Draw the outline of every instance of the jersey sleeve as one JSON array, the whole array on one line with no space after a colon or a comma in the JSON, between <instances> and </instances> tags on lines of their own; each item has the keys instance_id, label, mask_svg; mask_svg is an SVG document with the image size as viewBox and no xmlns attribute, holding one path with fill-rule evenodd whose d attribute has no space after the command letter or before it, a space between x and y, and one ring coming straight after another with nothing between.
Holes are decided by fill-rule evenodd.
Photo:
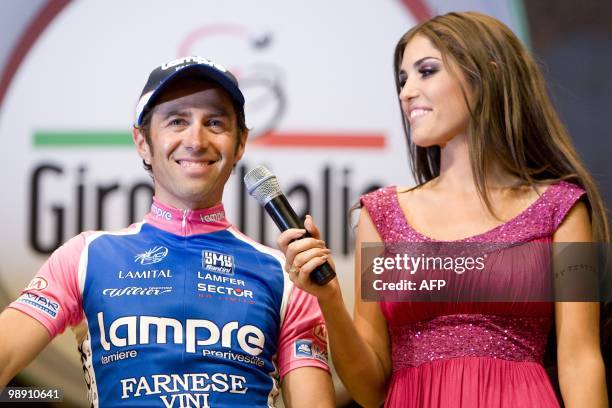
<instances>
[{"instance_id":1,"label":"jersey sleeve","mask_svg":"<svg viewBox=\"0 0 612 408\"><path fill-rule=\"evenodd\" d=\"M83 314L81 292L79 288L78 277L79 261L86 242L86 234L82 233L68 241L54 252L41 267L36 275L26 287L18 298L7 306L25 313L38 321L48 330L51 338L63 332L66 327L76 325L82 320Z\"/></svg>"},{"instance_id":2,"label":"jersey sleeve","mask_svg":"<svg viewBox=\"0 0 612 408\"><path fill-rule=\"evenodd\" d=\"M303 291L296 287L292 286L287 304L284 318L281 325L278 354L278 365L281 378L285 376L289 371L301 367L317 367L329 372L327 344L327 333L323 317L315 297Z\"/></svg>"}]
</instances>

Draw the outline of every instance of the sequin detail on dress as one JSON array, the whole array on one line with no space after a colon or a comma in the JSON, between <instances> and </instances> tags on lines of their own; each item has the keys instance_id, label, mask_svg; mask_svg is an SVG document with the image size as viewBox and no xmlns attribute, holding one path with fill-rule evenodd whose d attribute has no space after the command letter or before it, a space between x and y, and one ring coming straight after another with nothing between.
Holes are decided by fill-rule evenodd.
<instances>
[{"instance_id":1,"label":"sequin detail on dress","mask_svg":"<svg viewBox=\"0 0 612 408\"><path fill-rule=\"evenodd\" d=\"M582 188L570 183L562 181L548 187L537 200L514 218L486 232L451 242L525 242L552 235L569 210L585 192ZM378 190L362 197L362 202L366 207L384 242L434 242L435 240L426 236L415 230L407 223L398 201L397 190L396 186L389 186Z\"/></svg>"},{"instance_id":2,"label":"sequin detail on dress","mask_svg":"<svg viewBox=\"0 0 612 408\"><path fill-rule=\"evenodd\" d=\"M547 375L541 363L553 319L554 304L550 302L533 302L517 301L512 295L530 287L549 270L534 260L522 267L514 261L503 271L508 279L499 281L497 274L488 276L490 282L499 282L511 297L509 302L380 302L380 308L385 318L389 332L393 370L384 407L421 408L506 408L525 407L558 408L559 404ZM552 243L552 236L571 208L586 192L574 184L562 181L549 186L536 201L511 220L481 234L451 242L492 244L512 247L516 244L533 242L547 244ZM361 200L382 240L387 246L392 243L441 243L416 231L407 222L400 206L396 186L389 186L363 196ZM467 299L477 286L466 282ZM477 276L474 283L480 282Z\"/></svg>"},{"instance_id":3,"label":"sequin detail on dress","mask_svg":"<svg viewBox=\"0 0 612 408\"><path fill-rule=\"evenodd\" d=\"M513 361L531 361L538 362L542 360L551 321L548 317L521 317L472 314L456 314L454 315L440 316L433 319L416 323L412 325L390 328L392 344L392 353L393 369L397 370L408 367L416 367L424 363L442 359L461 357L478 357L482 356Z\"/></svg>"}]
</instances>

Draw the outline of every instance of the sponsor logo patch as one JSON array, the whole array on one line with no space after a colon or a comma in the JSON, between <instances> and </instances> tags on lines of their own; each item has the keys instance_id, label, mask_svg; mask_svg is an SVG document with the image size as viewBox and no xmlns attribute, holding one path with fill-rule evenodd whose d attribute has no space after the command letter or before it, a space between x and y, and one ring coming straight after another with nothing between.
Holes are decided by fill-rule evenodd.
<instances>
[{"instance_id":1,"label":"sponsor logo patch","mask_svg":"<svg viewBox=\"0 0 612 408\"><path fill-rule=\"evenodd\" d=\"M151 406L151 403L141 402L138 398L149 396L159 397L160 401L154 406L173 407L181 407L208 408L219 405L216 403L211 404L211 396L228 393L233 396L246 394L249 388L246 377L228 373L226 372L209 372L182 374L166 374L158 373L146 376L119 379L120 387L115 387L121 390L121 399L126 401L127 405L143 405ZM253 406L247 400L233 400L236 401L245 401L241 404L230 404L234 406Z\"/></svg>"},{"instance_id":2,"label":"sponsor logo patch","mask_svg":"<svg viewBox=\"0 0 612 408\"><path fill-rule=\"evenodd\" d=\"M265 334L259 327L247 324L242 325L237 321L231 321L221 325L211 320L195 319L178 320L170 317L144 316L135 315L120 317L107 324L104 319L104 312L99 312L97 315L100 332L100 343L105 351L124 349L129 346L149 344L184 344L186 353L198 353L206 356L210 347L214 349L229 349L236 357L237 353L253 357L258 356L264 351L265 343ZM158 333L151 337L150 333Z\"/></svg>"},{"instance_id":3,"label":"sponsor logo patch","mask_svg":"<svg viewBox=\"0 0 612 408\"><path fill-rule=\"evenodd\" d=\"M163 220L171 221L173 217L172 218L172 214L168 211L158 207L153 204L151 208L151 212L158 218L165 219Z\"/></svg>"},{"instance_id":4,"label":"sponsor logo patch","mask_svg":"<svg viewBox=\"0 0 612 408\"><path fill-rule=\"evenodd\" d=\"M32 293L23 293L16 301L22 303L32 306L46 314L52 318L55 319L60 309L60 307L58 303L44 296Z\"/></svg>"},{"instance_id":5,"label":"sponsor logo patch","mask_svg":"<svg viewBox=\"0 0 612 408\"><path fill-rule=\"evenodd\" d=\"M39 277L34 277L30 282L25 288L24 290L42 290L48 287L48 283L45 278Z\"/></svg>"},{"instance_id":6,"label":"sponsor logo patch","mask_svg":"<svg viewBox=\"0 0 612 408\"><path fill-rule=\"evenodd\" d=\"M313 358L323 362L323 363L328 364L328 353L326 348L322 347L316 343L314 343L313 346Z\"/></svg>"},{"instance_id":7,"label":"sponsor logo patch","mask_svg":"<svg viewBox=\"0 0 612 408\"><path fill-rule=\"evenodd\" d=\"M294 344L294 353L295 357L300 358L312 358L312 340L306 339L301 340L296 340Z\"/></svg>"},{"instance_id":8,"label":"sponsor logo patch","mask_svg":"<svg viewBox=\"0 0 612 408\"><path fill-rule=\"evenodd\" d=\"M253 292L247 289L237 288L202 283L198 283L197 286L199 292L204 292L216 294L227 295L232 296L249 298L253 298Z\"/></svg>"},{"instance_id":9,"label":"sponsor logo patch","mask_svg":"<svg viewBox=\"0 0 612 408\"><path fill-rule=\"evenodd\" d=\"M327 343L327 334L326 327L324 323L320 323L322 324L319 324L313 328L313 333L314 335L317 339L325 344Z\"/></svg>"},{"instance_id":10,"label":"sponsor logo patch","mask_svg":"<svg viewBox=\"0 0 612 408\"><path fill-rule=\"evenodd\" d=\"M101 363L104 365L127 359L135 358L138 356L138 352L132 349L131 350L119 351L115 353L106 355L102 355L100 359Z\"/></svg>"},{"instance_id":11,"label":"sponsor logo patch","mask_svg":"<svg viewBox=\"0 0 612 408\"><path fill-rule=\"evenodd\" d=\"M208 273L203 273L198 270L198 279L206 280L219 283L235 285L241 286L245 286L244 280L226 276L219 276L214 274Z\"/></svg>"},{"instance_id":12,"label":"sponsor logo patch","mask_svg":"<svg viewBox=\"0 0 612 408\"><path fill-rule=\"evenodd\" d=\"M297 358L304 358L315 359L324 362L326 365L328 362L328 354L326 349L315 342L309 339L297 339L294 344L294 356Z\"/></svg>"},{"instance_id":13,"label":"sponsor logo patch","mask_svg":"<svg viewBox=\"0 0 612 408\"><path fill-rule=\"evenodd\" d=\"M239 353L235 353L234 351L222 351L204 348L201 353L206 357L210 357L218 359L224 359L230 361L236 361L256 366L260 368L265 366L265 361L261 358L257 356L248 355Z\"/></svg>"},{"instance_id":14,"label":"sponsor logo patch","mask_svg":"<svg viewBox=\"0 0 612 408\"><path fill-rule=\"evenodd\" d=\"M150 270L144 270L138 271L126 270L128 271L120 270L118 273L118 279L148 279L169 278L173 278L172 273L170 269L152 269Z\"/></svg>"},{"instance_id":15,"label":"sponsor logo patch","mask_svg":"<svg viewBox=\"0 0 612 408\"><path fill-rule=\"evenodd\" d=\"M234 275L234 257L230 255L219 253L214 251L202 250L202 266L204 270L215 273L219 273L227 275Z\"/></svg>"},{"instance_id":16,"label":"sponsor logo patch","mask_svg":"<svg viewBox=\"0 0 612 408\"><path fill-rule=\"evenodd\" d=\"M147 287L129 286L131 287L119 288L107 288L102 291L102 295L112 297L129 296L156 296L172 292L172 287L161 287L153 286Z\"/></svg>"},{"instance_id":17,"label":"sponsor logo patch","mask_svg":"<svg viewBox=\"0 0 612 408\"><path fill-rule=\"evenodd\" d=\"M247 288L244 280L238 279L232 276L220 275L213 273L198 271L198 279L212 282L214 283L197 282L198 297L204 299L213 299L233 302L255 304L253 291ZM230 285L237 285L235 286L228 286Z\"/></svg>"},{"instance_id":18,"label":"sponsor logo patch","mask_svg":"<svg viewBox=\"0 0 612 408\"><path fill-rule=\"evenodd\" d=\"M168 248L161 246L156 246L140 254L136 255L134 261L143 265L154 264L162 261L166 257L168 253Z\"/></svg>"},{"instance_id":19,"label":"sponsor logo patch","mask_svg":"<svg viewBox=\"0 0 612 408\"><path fill-rule=\"evenodd\" d=\"M175 67L175 71L184 68L186 64L193 63L203 64L211 66L225 73L228 70L220 64L215 63L205 58L197 56L191 56L189 57L185 57L174 60L164 64L161 67L162 70L167 70L167 69Z\"/></svg>"},{"instance_id":20,"label":"sponsor logo patch","mask_svg":"<svg viewBox=\"0 0 612 408\"><path fill-rule=\"evenodd\" d=\"M226 218L225 217L225 212L223 211L219 211L221 212L211 213L213 214L200 215L200 218L201 222L206 223L217 222L221 221Z\"/></svg>"}]
</instances>

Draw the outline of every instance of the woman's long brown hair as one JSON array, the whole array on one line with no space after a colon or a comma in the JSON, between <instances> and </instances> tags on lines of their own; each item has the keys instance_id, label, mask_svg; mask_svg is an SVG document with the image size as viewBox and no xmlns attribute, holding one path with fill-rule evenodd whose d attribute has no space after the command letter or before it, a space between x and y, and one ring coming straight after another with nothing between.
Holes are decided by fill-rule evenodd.
<instances>
[{"instance_id":1,"label":"woman's long brown hair","mask_svg":"<svg viewBox=\"0 0 612 408\"><path fill-rule=\"evenodd\" d=\"M610 242L610 231L604 203L594 181L579 158L574 147L549 98L543 77L536 63L509 28L495 18L474 12L463 12L438 16L416 26L401 37L395 49L394 62L396 85L399 94L399 70L406 44L418 34L428 38L441 53L446 67L451 61L462 71L451 73L459 79L458 73L466 79L470 90L463 89L464 98L471 114L468 136L471 167L478 193L490 212L494 214L486 187L487 171L492 163L500 165L502 169L534 188L537 182L567 180L586 189L592 224L593 240L597 242ZM436 146L424 148L411 143L409 125L402 114L408 145L412 172L417 184L422 184L438 176L440 171L440 148Z\"/></svg>"},{"instance_id":2,"label":"woman's long brown hair","mask_svg":"<svg viewBox=\"0 0 612 408\"><path fill-rule=\"evenodd\" d=\"M471 115L468 133L468 140L471 166L478 193L488 210L494 215L486 186L487 170L494 162L526 184L535 187L538 182L566 180L585 188L587 196L594 242L607 243L611 241L609 224L604 203L593 179L581 161L549 98L543 77L535 61L508 27L494 18L473 12L443 14L418 25L402 36L395 48L394 63L396 86L399 96L399 70L406 44L417 35L426 36L440 52L447 68L451 59L461 72L450 72L459 80L459 74L465 78L470 90L463 89L463 95ZM438 176L440 172L440 148L436 146L424 148L411 143L409 125L402 114L409 152L412 172L417 184L422 184ZM609 369L612 358L612 302L601 308L603 355ZM554 345L556 341L552 341L547 349L547 365L554 366ZM611 266L609 258L605 270ZM555 340L554 331L550 339Z\"/></svg>"}]
</instances>

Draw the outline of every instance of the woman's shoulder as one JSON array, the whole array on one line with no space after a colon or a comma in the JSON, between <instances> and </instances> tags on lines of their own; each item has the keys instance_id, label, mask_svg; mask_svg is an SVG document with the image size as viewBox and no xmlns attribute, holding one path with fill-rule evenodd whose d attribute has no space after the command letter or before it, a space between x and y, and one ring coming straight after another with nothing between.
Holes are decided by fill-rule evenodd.
<instances>
[{"instance_id":1,"label":"woman's shoulder","mask_svg":"<svg viewBox=\"0 0 612 408\"><path fill-rule=\"evenodd\" d=\"M370 201L378 199L382 197L387 196L396 192L398 186L392 185L387 186L379 187L368 192L360 196L360 200L363 205L363 200Z\"/></svg>"},{"instance_id":2,"label":"woman's shoulder","mask_svg":"<svg viewBox=\"0 0 612 408\"><path fill-rule=\"evenodd\" d=\"M583 187L568 181L561 180L550 185L544 193L546 197L546 201L549 206L555 229L560 225L574 206L586 197L586 191Z\"/></svg>"},{"instance_id":3,"label":"woman's shoulder","mask_svg":"<svg viewBox=\"0 0 612 408\"><path fill-rule=\"evenodd\" d=\"M393 204L396 194L397 187L394 185L388 185L390 186L380 187L360 196L358 208L365 209L369 213L376 213L381 211L384 212L386 208Z\"/></svg>"},{"instance_id":4,"label":"woman's shoulder","mask_svg":"<svg viewBox=\"0 0 612 408\"><path fill-rule=\"evenodd\" d=\"M382 214L382 215L391 213L401 207L401 202L403 202L406 195L411 194L425 187L428 183L419 185L404 187L405 186L390 185L376 189L365 194L360 197L360 208L364 209L369 213Z\"/></svg>"},{"instance_id":5,"label":"woman's shoulder","mask_svg":"<svg viewBox=\"0 0 612 408\"><path fill-rule=\"evenodd\" d=\"M571 210L583 197L586 192L582 187L577 184L563 180L556 180L552 181L540 181L531 186L524 186L517 194L522 194L526 202L532 202L521 215L528 219L530 223L544 235L551 235L555 232Z\"/></svg>"},{"instance_id":6,"label":"woman's shoulder","mask_svg":"<svg viewBox=\"0 0 612 408\"><path fill-rule=\"evenodd\" d=\"M547 187L553 191L550 191L556 195L563 196L581 195L586 192L584 188L576 183L564 180L560 180L558 181L550 182Z\"/></svg>"},{"instance_id":7,"label":"woman's shoulder","mask_svg":"<svg viewBox=\"0 0 612 408\"><path fill-rule=\"evenodd\" d=\"M388 186L379 188L361 196L360 199L360 205L361 211L358 224L363 230L364 224L368 225L372 231L377 231L376 235L380 234L384 237L386 233L392 226L394 220L401 216L401 211L397 199L397 188L394 184Z\"/></svg>"},{"instance_id":8,"label":"woman's shoulder","mask_svg":"<svg viewBox=\"0 0 612 408\"><path fill-rule=\"evenodd\" d=\"M562 209L572 207L587 191L581 186L570 181L562 180L538 181L532 186L524 186L525 191L531 190L531 194L535 194L539 198L552 209ZM535 193L532 191L535 189Z\"/></svg>"}]
</instances>

